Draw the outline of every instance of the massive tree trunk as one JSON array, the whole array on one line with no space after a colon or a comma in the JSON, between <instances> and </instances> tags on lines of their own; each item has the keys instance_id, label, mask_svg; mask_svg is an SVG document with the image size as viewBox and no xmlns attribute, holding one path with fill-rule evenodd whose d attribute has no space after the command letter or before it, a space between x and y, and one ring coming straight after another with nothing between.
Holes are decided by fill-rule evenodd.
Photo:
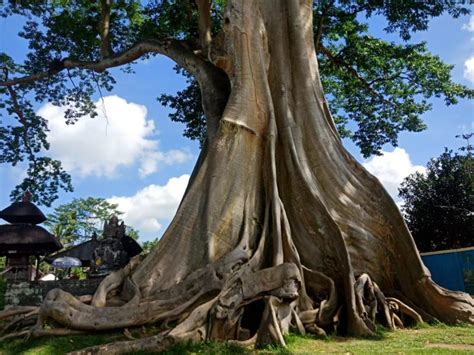
<instances>
[{"instance_id":1,"label":"massive tree trunk","mask_svg":"<svg viewBox=\"0 0 474 355\"><path fill-rule=\"evenodd\" d=\"M60 290L51 291L41 308L37 329L52 320L65 327L84 330L124 328L144 324L177 322L177 326L150 338L107 345L93 350L111 352L132 351L140 349L162 349L176 341L205 339L253 341L260 345L274 342L284 344L283 336L291 326L300 331L320 334L335 330L344 334L369 335L373 333L376 320L391 329L407 323L435 319L451 323L474 322L474 301L469 295L445 290L434 284L422 263L412 238L397 207L378 180L367 172L342 146L323 94L313 43L312 4L309 0L232 0L228 5L224 20L225 56L215 61L227 74L231 83L231 92L217 130L203 150L177 214L156 249L139 265L132 264L105 279L89 306Z\"/></svg>"}]
</instances>

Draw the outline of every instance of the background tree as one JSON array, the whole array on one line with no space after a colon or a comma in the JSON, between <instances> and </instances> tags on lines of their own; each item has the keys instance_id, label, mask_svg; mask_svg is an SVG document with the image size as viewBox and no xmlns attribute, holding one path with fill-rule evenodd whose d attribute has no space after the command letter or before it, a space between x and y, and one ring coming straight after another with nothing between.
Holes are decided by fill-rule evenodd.
<instances>
[{"instance_id":1,"label":"background tree","mask_svg":"<svg viewBox=\"0 0 474 355\"><path fill-rule=\"evenodd\" d=\"M369 61L378 48L368 35L351 51L350 27L329 49L323 38L324 28L346 23L340 12L357 14L348 26L362 15L384 14L388 21L388 31L397 31L405 38L412 31L426 29L428 19L446 12L456 16L469 10L453 2L393 2L365 1L315 2L308 0L227 0L224 9L221 1L152 1L141 7L141 2L103 0L99 2L16 2L5 10L31 16L22 35L30 41L31 52L22 67L6 61L3 83L9 106L20 120L25 117L18 99L31 97L73 107L65 114L70 121L93 111L91 92L112 84L108 68L127 65L154 54L165 54L195 78L199 86L206 123L206 140L175 217L159 243L141 263L135 258L126 267L103 280L88 305L58 289L52 290L38 310L38 323L31 330L30 335L63 334L79 329L95 331L151 324L177 324L172 328L147 338L105 345L90 351L104 353L161 350L176 342L210 340L246 340L260 346L271 343L285 344L284 336L292 325L301 333L323 334L336 331L343 334L373 335L378 321L391 329L413 322L436 319L450 323L463 322L474 323L474 300L467 294L450 292L434 284L425 270L411 236L395 203L377 180L344 149L323 92L315 52L327 50L327 58L349 82L372 91L380 85L408 84L393 89L399 94L392 104L416 108L419 97L435 95L453 98L472 96L472 91L451 82L448 67L438 63L444 74L431 70L430 57L425 58L429 74L415 70L416 81L410 82L411 67L400 66L387 74L384 65L367 67L362 81L356 63L346 61L371 44L373 50L358 57ZM416 129L419 107L405 115L374 94L369 101L355 93L354 116L369 102L380 108L381 116L360 116L361 148L367 152L414 121ZM34 129L20 123L20 145L47 123L30 114ZM350 92L356 87L348 84L339 99L351 109ZM27 156L13 144L9 162ZM405 57L418 56L419 46L404 52ZM6 129L5 138L16 132ZM313 12L317 15L313 31ZM422 82L427 91L419 91Z\"/></svg>"},{"instance_id":2,"label":"background tree","mask_svg":"<svg viewBox=\"0 0 474 355\"><path fill-rule=\"evenodd\" d=\"M444 152L437 158L430 160L427 165L427 170L425 174L417 173L411 175L406 178L399 189L399 195L405 202L402 209L419 251L425 252L474 246L474 238L473 234L474 226L474 181L473 176L474 162L472 154L472 146L468 143L462 150L464 154L454 153L446 148ZM463 135L467 140L473 134Z\"/></svg>"},{"instance_id":3,"label":"background tree","mask_svg":"<svg viewBox=\"0 0 474 355\"><path fill-rule=\"evenodd\" d=\"M142 248L143 250L141 254L141 257L144 258L150 253L155 246L159 243L159 239L157 237L156 239L143 242L142 244Z\"/></svg>"},{"instance_id":4,"label":"background tree","mask_svg":"<svg viewBox=\"0 0 474 355\"><path fill-rule=\"evenodd\" d=\"M89 197L74 199L69 203L61 205L54 209L53 213L48 215L48 219L45 224L53 235L58 238L65 248L85 241L91 238L94 233L99 237L102 235L104 222L110 219L113 214L120 216L124 212L118 211L118 204L112 204L101 198ZM131 227L127 225L127 234L134 239L138 239L138 232Z\"/></svg>"}]
</instances>

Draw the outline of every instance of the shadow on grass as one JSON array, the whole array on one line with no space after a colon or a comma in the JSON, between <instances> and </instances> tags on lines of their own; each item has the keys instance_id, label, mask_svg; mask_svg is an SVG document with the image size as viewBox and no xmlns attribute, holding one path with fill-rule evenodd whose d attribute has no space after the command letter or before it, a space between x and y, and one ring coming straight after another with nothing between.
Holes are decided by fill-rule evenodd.
<instances>
[{"instance_id":1,"label":"shadow on grass","mask_svg":"<svg viewBox=\"0 0 474 355\"><path fill-rule=\"evenodd\" d=\"M113 334L107 333L93 335L89 334L68 336L54 336L28 339L20 338L8 340L0 343L0 354L4 355L29 354L49 354L63 354L87 347L125 339L123 335L119 333Z\"/></svg>"},{"instance_id":2,"label":"shadow on grass","mask_svg":"<svg viewBox=\"0 0 474 355\"><path fill-rule=\"evenodd\" d=\"M248 349L234 344L221 342L213 342L205 341L207 342L195 343L180 343L176 344L165 351L164 351L159 354L166 355L198 354L223 355L244 354L248 354L255 353ZM149 354L156 354L156 352L134 352L134 354L138 354L142 355Z\"/></svg>"},{"instance_id":3,"label":"shadow on grass","mask_svg":"<svg viewBox=\"0 0 474 355\"><path fill-rule=\"evenodd\" d=\"M118 341L129 340L120 333L112 334L108 333L91 335L89 334L82 335L66 336L57 336L38 338L26 340L21 338L8 340L0 344L0 355L6 355L28 354L43 355L56 355L63 354L92 346ZM186 343L176 344L160 354L166 355L197 354L213 354L218 355L249 354L253 352L246 348L234 344L213 342L204 342L196 344ZM156 354L156 352L134 352L134 354Z\"/></svg>"}]
</instances>

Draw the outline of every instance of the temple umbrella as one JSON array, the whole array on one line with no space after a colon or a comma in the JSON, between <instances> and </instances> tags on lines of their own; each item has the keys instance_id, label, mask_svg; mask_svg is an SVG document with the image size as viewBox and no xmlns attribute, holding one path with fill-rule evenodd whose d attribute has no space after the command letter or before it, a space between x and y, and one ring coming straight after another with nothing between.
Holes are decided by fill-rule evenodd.
<instances>
[{"instance_id":1,"label":"temple umbrella","mask_svg":"<svg viewBox=\"0 0 474 355\"><path fill-rule=\"evenodd\" d=\"M82 262L78 259L73 257L69 257L65 256L66 257L60 257L53 260L52 265L57 268L67 269L69 268L82 266Z\"/></svg>"}]
</instances>

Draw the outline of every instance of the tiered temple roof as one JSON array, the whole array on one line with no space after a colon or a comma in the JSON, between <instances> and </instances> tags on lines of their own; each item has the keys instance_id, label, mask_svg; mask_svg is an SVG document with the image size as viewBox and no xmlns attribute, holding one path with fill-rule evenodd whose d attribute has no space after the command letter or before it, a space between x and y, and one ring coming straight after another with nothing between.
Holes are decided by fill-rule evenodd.
<instances>
[{"instance_id":1,"label":"tiered temple roof","mask_svg":"<svg viewBox=\"0 0 474 355\"><path fill-rule=\"evenodd\" d=\"M11 256L16 254L41 255L45 255L61 249L62 245L54 236L45 229L37 224L44 222L46 218L36 205L29 201L31 195L25 193L23 201L13 203L0 212L0 217L11 224L0 225L0 256Z\"/></svg>"}]
</instances>

